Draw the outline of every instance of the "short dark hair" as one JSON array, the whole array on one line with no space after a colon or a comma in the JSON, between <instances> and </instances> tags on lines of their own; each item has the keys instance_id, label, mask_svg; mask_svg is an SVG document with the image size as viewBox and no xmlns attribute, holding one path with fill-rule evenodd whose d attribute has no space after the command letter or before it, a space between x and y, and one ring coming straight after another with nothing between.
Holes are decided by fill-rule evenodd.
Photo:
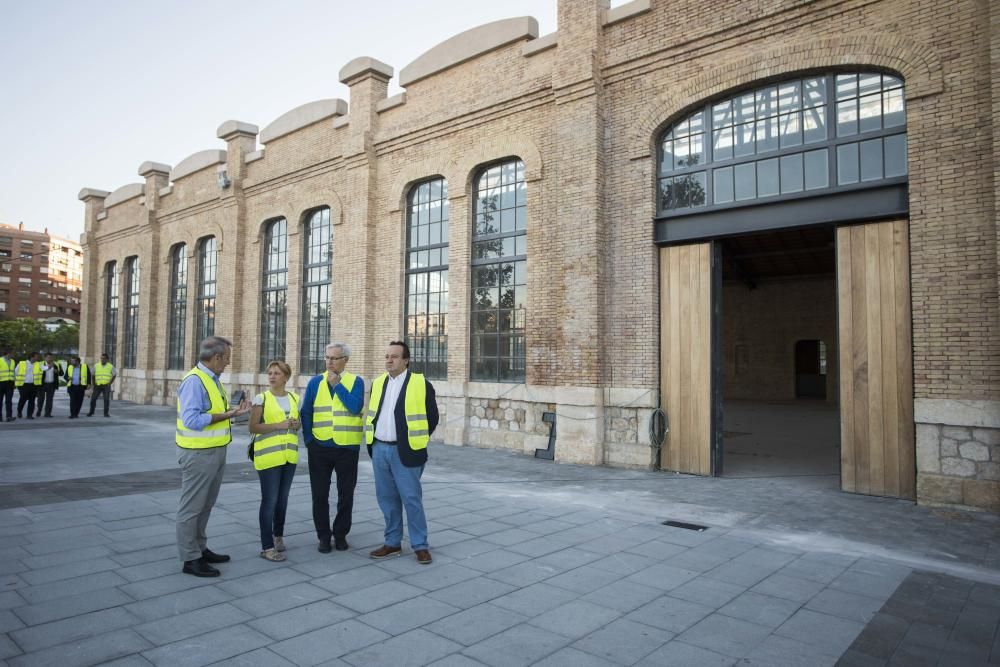
<instances>
[{"instance_id":1,"label":"short dark hair","mask_svg":"<svg viewBox=\"0 0 1000 667\"><path fill-rule=\"evenodd\" d=\"M408 346L406 342L402 341L393 341L389 343L389 346L398 346L402 347L403 351L402 356L403 359L410 359L410 351Z\"/></svg>"}]
</instances>

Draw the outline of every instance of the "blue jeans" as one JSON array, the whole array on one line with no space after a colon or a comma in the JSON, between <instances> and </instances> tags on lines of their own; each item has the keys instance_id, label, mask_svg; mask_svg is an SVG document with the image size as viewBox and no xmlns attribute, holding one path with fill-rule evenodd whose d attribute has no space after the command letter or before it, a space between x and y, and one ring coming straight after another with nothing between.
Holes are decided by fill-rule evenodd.
<instances>
[{"instance_id":1,"label":"blue jeans","mask_svg":"<svg viewBox=\"0 0 1000 667\"><path fill-rule=\"evenodd\" d=\"M416 550L428 549L426 520L422 502L422 490L420 480L424 466L408 468L401 463L396 444L387 444L375 439L372 451L372 460L377 500L385 520L384 545L396 548L401 545L403 529L403 520L402 513L405 506L411 549Z\"/></svg>"},{"instance_id":2,"label":"blue jeans","mask_svg":"<svg viewBox=\"0 0 1000 667\"><path fill-rule=\"evenodd\" d=\"M257 471L259 476L262 496L259 514L262 550L274 548L273 536L283 536L283 532L289 494L296 469L296 464L288 463L283 465Z\"/></svg>"}]
</instances>

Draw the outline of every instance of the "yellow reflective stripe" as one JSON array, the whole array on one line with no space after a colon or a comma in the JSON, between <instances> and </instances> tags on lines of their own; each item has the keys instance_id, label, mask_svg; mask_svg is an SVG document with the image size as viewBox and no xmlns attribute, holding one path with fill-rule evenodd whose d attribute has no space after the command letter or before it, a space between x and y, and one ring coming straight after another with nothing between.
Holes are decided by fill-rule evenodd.
<instances>
[{"instance_id":1,"label":"yellow reflective stripe","mask_svg":"<svg viewBox=\"0 0 1000 667\"><path fill-rule=\"evenodd\" d=\"M427 414L413 414L406 416L407 421L427 421Z\"/></svg>"},{"instance_id":2,"label":"yellow reflective stripe","mask_svg":"<svg viewBox=\"0 0 1000 667\"><path fill-rule=\"evenodd\" d=\"M255 442L259 442L265 440L281 437L288 435L288 434L280 431L277 431L266 434L260 434L256 436Z\"/></svg>"},{"instance_id":3,"label":"yellow reflective stripe","mask_svg":"<svg viewBox=\"0 0 1000 667\"><path fill-rule=\"evenodd\" d=\"M290 444L286 443L263 448L254 450L254 455L255 457L283 451L287 449L288 450L297 451L298 447L296 444Z\"/></svg>"},{"instance_id":4,"label":"yellow reflective stripe","mask_svg":"<svg viewBox=\"0 0 1000 667\"><path fill-rule=\"evenodd\" d=\"M364 428L360 426L335 425L333 428L333 432L363 432Z\"/></svg>"},{"instance_id":5,"label":"yellow reflective stripe","mask_svg":"<svg viewBox=\"0 0 1000 667\"><path fill-rule=\"evenodd\" d=\"M350 412L345 410L339 410L335 411L332 411L333 416L338 416L347 417L356 416L358 415L354 415Z\"/></svg>"},{"instance_id":6,"label":"yellow reflective stripe","mask_svg":"<svg viewBox=\"0 0 1000 667\"><path fill-rule=\"evenodd\" d=\"M333 419L327 419L323 420L313 420L313 427L328 426L333 424Z\"/></svg>"},{"instance_id":7,"label":"yellow reflective stripe","mask_svg":"<svg viewBox=\"0 0 1000 667\"><path fill-rule=\"evenodd\" d=\"M410 437L425 436L429 436L429 429L412 429L407 432Z\"/></svg>"},{"instance_id":8,"label":"yellow reflective stripe","mask_svg":"<svg viewBox=\"0 0 1000 667\"><path fill-rule=\"evenodd\" d=\"M222 433L222 429L218 429L201 431L194 431L183 429L177 429L175 434L182 437L203 438L212 438L220 436ZM225 429L225 431L228 435L231 429Z\"/></svg>"}]
</instances>

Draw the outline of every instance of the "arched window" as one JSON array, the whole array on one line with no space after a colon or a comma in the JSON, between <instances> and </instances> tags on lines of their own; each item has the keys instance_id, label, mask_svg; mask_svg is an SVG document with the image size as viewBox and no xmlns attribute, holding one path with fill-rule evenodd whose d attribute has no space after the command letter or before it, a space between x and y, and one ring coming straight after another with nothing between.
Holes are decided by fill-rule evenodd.
<instances>
[{"instance_id":1,"label":"arched window","mask_svg":"<svg viewBox=\"0 0 1000 667\"><path fill-rule=\"evenodd\" d=\"M406 340L411 349L411 368L432 378L447 379L447 344L449 209L446 179L436 178L414 186L408 195L407 224Z\"/></svg>"},{"instance_id":2,"label":"arched window","mask_svg":"<svg viewBox=\"0 0 1000 667\"><path fill-rule=\"evenodd\" d=\"M117 339L118 299L118 277L117 262L112 261L105 264L105 277L106 285L104 329L104 347L103 352L107 354L111 363L116 364Z\"/></svg>"},{"instance_id":3,"label":"arched window","mask_svg":"<svg viewBox=\"0 0 1000 667\"><path fill-rule=\"evenodd\" d=\"M168 338L168 369L178 370L185 368L185 339L187 295L187 251L186 244L182 243L173 247L170 256L170 284Z\"/></svg>"},{"instance_id":4,"label":"arched window","mask_svg":"<svg viewBox=\"0 0 1000 667\"><path fill-rule=\"evenodd\" d=\"M140 266L138 257L134 256L126 259L125 266L126 288L126 300L124 350L123 368L135 368L136 364L138 341L138 322L140 279Z\"/></svg>"},{"instance_id":5,"label":"arched window","mask_svg":"<svg viewBox=\"0 0 1000 667\"><path fill-rule=\"evenodd\" d=\"M660 142L657 207L660 216L679 216L699 212L860 189L907 181L906 117L902 79L879 72L817 75L773 84L706 104L668 129Z\"/></svg>"},{"instance_id":6,"label":"arched window","mask_svg":"<svg viewBox=\"0 0 1000 667\"><path fill-rule=\"evenodd\" d=\"M526 187L524 163L517 158L488 167L480 174L476 182L476 206L472 248L471 379L492 382L524 382L525 376L526 267Z\"/></svg>"},{"instance_id":7,"label":"arched window","mask_svg":"<svg viewBox=\"0 0 1000 667\"><path fill-rule=\"evenodd\" d=\"M304 225L305 237L304 244L302 320L300 371L305 374L315 374L323 371L325 367L324 355L325 345L329 343L330 319L330 293L332 277L332 241L330 208L324 207L308 214Z\"/></svg>"},{"instance_id":8,"label":"arched window","mask_svg":"<svg viewBox=\"0 0 1000 667\"><path fill-rule=\"evenodd\" d=\"M285 335L287 311L287 223L284 217L267 223L264 235L261 289L260 343L259 367L263 370L268 362L276 359L285 360Z\"/></svg>"},{"instance_id":9,"label":"arched window","mask_svg":"<svg viewBox=\"0 0 1000 667\"><path fill-rule=\"evenodd\" d=\"M215 335L215 326L217 262L217 243L214 235L199 240L197 247L198 261L198 284L196 314L196 334L194 343L197 356L197 347L204 338Z\"/></svg>"}]
</instances>

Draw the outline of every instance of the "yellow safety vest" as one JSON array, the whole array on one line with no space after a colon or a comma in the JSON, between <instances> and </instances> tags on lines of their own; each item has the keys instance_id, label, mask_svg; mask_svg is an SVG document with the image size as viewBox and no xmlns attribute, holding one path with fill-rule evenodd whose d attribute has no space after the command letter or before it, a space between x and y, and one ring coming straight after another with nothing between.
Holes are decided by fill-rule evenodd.
<instances>
[{"instance_id":1,"label":"yellow safety vest","mask_svg":"<svg viewBox=\"0 0 1000 667\"><path fill-rule=\"evenodd\" d=\"M410 450L421 450L427 447L430 435L428 417L426 413L426 384L424 375L410 372L410 377L405 389L404 408L407 425L407 436ZM388 374L384 373L373 382L365 428L366 443L371 446L374 440L375 424L375 419L378 412ZM395 406L386 406L386 409L394 410Z\"/></svg>"},{"instance_id":2,"label":"yellow safety vest","mask_svg":"<svg viewBox=\"0 0 1000 667\"><path fill-rule=\"evenodd\" d=\"M28 362L23 360L17 364L15 380L16 387L20 387L24 385L26 381L27 369ZM42 385L41 366L41 362L33 362L33 377L32 384L37 385Z\"/></svg>"},{"instance_id":3,"label":"yellow safety vest","mask_svg":"<svg viewBox=\"0 0 1000 667\"><path fill-rule=\"evenodd\" d=\"M262 470L283 465L287 463L294 464L298 463L298 433L289 431L276 431L264 434L257 434L254 441L254 466L256 470ZM298 419L299 415L298 404L299 400L296 394L288 392L290 407L287 415L278 404L276 398L269 390L261 394L257 396L263 400L263 409L261 423L279 423L288 419Z\"/></svg>"},{"instance_id":4,"label":"yellow safety vest","mask_svg":"<svg viewBox=\"0 0 1000 667\"><path fill-rule=\"evenodd\" d=\"M9 382L14 381L15 373L15 367L16 365L13 359L7 361L4 357L0 357L0 382Z\"/></svg>"},{"instance_id":5,"label":"yellow safety vest","mask_svg":"<svg viewBox=\"0 0 1000 667\"><path fill-rule=\"evenodd\" d=\"M189 430L183 423L181 416L181 406L178 398L177 405L178 414L176 422L176 432L175 441L178 446L189 449L204 449L225 446L231 442L231 433L230 420L226 419L210 424L200 431ZM183 377L182 382L193 375L198 377L202 383L210 399L210 405L209 414L222 414L228 411L228 398L224 390L217 385L215 379L196 366Z\"/></svg>"},{"instance_id":6,"label":"yellow safety vest","mask_svg":"<svg viewBox=\"0 0 1000 667\"><path fill-rule=\"evenodd\" d=\"M113 364L109 363L105 364L98 362L95 366L95 383L97 386L110 384L113 374Z\"/></svg>"},{"instance_id":7,"label":"yellow safety vest","mask_svg":"<svg viewBox=\"0 0 1000 667\"><path fill-rule=\"evenodd\" d=\"M80 386L84 386L88 384L89 377L88 372L88 366L85 364L81 364L80 369ZM66 380L68 385L72 386L73 373L76 367L71 365L67 367L66 374Z\"/></svg>"},{"instance_id":8,"label":"yellow safety vest","mask_svg":"<svg viewBox=\"0 0 1000 667\"><path fill-rule=\"evenodd\" d=\"M314 439L328 441L332 440L339 446L359 446L362 442L364 426L362 416L350 413L336 394L330 391L328 380L328 373L324 371L313 405L313 417L311 433ZM352 392L357 375L344 372L341 377L341 382L347 391Z\"/></svg>"}]
</instances>

